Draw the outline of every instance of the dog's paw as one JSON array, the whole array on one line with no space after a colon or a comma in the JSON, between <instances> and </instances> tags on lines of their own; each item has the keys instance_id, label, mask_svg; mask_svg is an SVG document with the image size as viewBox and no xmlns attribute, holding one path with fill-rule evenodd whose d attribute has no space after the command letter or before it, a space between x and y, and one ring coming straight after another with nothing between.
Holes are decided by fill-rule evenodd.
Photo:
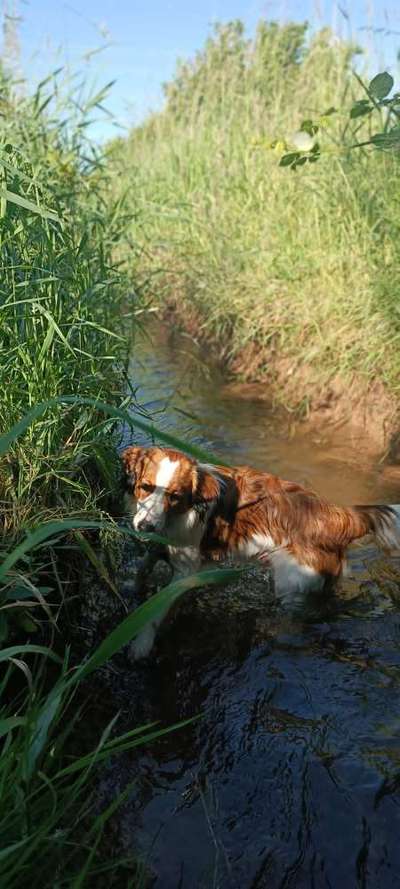
<instances>
[{"instance_id":1,"label":"dog's paw","mask_svg":"<svg viewBox=\"0 0 400 889\"><path fill-rule=\"evenodd\" d=\"M149 624L145 629L141 631L134 641L131 643L130 650L130 656L135 661L148 657L153 647L155 636L155 629L153 624Z\"/></svg>"}]
</instances>

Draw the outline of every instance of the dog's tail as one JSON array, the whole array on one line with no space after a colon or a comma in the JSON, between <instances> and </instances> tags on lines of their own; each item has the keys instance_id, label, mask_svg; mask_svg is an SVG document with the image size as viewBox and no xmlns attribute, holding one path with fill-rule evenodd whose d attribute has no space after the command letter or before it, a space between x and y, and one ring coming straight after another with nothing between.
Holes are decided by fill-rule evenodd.
<instances>
[{"instance_id":1,"label":"dog's tail","mask_svg":"<svg viewBox=\"0 0 400 889\"><path fill-rule=\"evenodd\" d=\"M400 505L370 505L366 506L354 506L347 511L352 517L351 528L353 534L352 539L354 540L368 534L372 534L379 546L386 550L400 549Z\"/></svg>"}]
</instances>

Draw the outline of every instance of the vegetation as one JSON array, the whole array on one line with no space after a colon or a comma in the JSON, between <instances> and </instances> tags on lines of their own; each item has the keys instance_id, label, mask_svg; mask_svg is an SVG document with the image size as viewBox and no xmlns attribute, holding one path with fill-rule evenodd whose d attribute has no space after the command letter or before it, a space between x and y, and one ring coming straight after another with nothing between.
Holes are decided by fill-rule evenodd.
<instances>
[{"instance_id":1,"label":"vegetation","mask_svg":"<svg viewBox=\"0 0 400 889\"><path fill-rule=\"evenodd\" d=\"M107 159L85 136L91 113L103 102L104 92L87 97L79 84L71 90L57 72L31 96L16 94L10 78L2 74L1 99L2 130L0 139L1 263L0 316L1 320L0 495L2 510L0 545L0 742L2 746L0 773L0 885L10 887L112 886L118 878L126 885L139 885L136 864L133 860L105 860L100 847L105 824L131 788L127 786L104 812L95 811L92 789L96 765L123 750L152 741L171 727L134 726L120 737L116 733L117 713L90 750L82 748L80 722L94 717L82 693L77 702L76 691L83 680L137 634L154 613L193 585L224 582L233 572L209 572L169 586L128 616L81 665L71 647L66 615L70 598L77 593L77 571L86 555L115 593L111 573L93 548L93 533L102 537L104 552L120 532L110 512L110 495L118 486L117 446L122 422L143 429L152 437L157 431L146 420L123 409L134 402L125 370L132 329L141 306L141 294L134 286L134 247L131 243L129 270L116 255L116 246L126 238L129 221L122 198L112 201Z\"/></svg>"},{"instance_id":2,"label":"vegetation","mask_svg":"<svg viewBox=\"0 0 400 889\"><path fill-rule=\"evenodd\" d=\"M351 149L373 146L378 149L390 151L397 150L400 144L400 93L395 93L391 95L394 83L392 76L387 72L382 72L374 76L368 85L364 84L361 78L354 72L358 82L364 91L367 98L355 101L349 112L347 127L352 136ZM318 119L307 118L302 121L299 131L291 137L292 146L278 140L271 143L271 148L278 148L281 144L285 151L280 161L280 165L294 170L308 163L314 163L321 157L321 146L319 141L330 116L337 113L335 108L331 107L324 115ZM356 140L359 130L359 118L372 117L378 111L378 118L379 128L378 132L370 132L362 142Z\"/></svg>"},{"instance_id":3,"label":"vegetation","mask_svg":"<svg viewBox=\"0 0 400 889\"><path fill-rule=\"evenodd\" d=\"M124 620L82 665L68 645L66 613L83 555L88 557L113 592L111 543L122 533L114 519L110 494L117 486L120 424L129 424L196 454L196 450L157 430L140 415L126 371L132 337L149 299L175 300L179 313L193 315L203 334L219 341L232 359L248 344L259 344L258 372L272 366L277 355L310 364L321 377L337 370L379 374L393 391L398 387L398 200L396 155L350 151L354 133L340 113L325 113L348 102L362 102L350 70L353 49L334 43L328 31L308 40L305 26L260 24L254 40L246 40L240 22L219 27L193 62L179 65L175 81L166 86L166 109L103 153L87 136L90 119L104 101L105 91L90 96L76 79L70 84L57 71L30 96L17 90L10 77L0 71L0 235L1 249L0 322L2 349L0 355L0 497L2 509L0 544L0 743L0 884L9 887L107 885L121 878L126 886L138 884L134 861L105 861L100 848L104 826L131 788L127 787L105 812L95 814L91 790L97 763L137 744L153 741L169 727L137 726L118 737L114 718L90 751L79 749L78 723L91 709L76 693L83 680L137 634L158 609L193 585L224 582L234 574L217 570L168 587ZM278 166L291 133L303 127L306 111L333 150L304 165L301 176ZM359 119L358 142L371 141L373 115L382 111L373 104ZM110 559L100 559L93 543L99 536Z\"/></svg>"},{"instance_id":4,"label":"vegetation","mask_svg":"<svg viewBox=\"0 0 400 889\"><path fill-rule=\"evenodd\" d=\"M119 181L131 184L136 208L146 210L145 226L133 230L145 247L140 263L142 273L153 280L154 297L162 304L173 303L179 315L204 337L219 344L223 353L247 376L263 376L270 381L276 370L282 381L300 380L293 397L303 398L306 374L307 390L337 374L380 378L392 393L399 392L399 222L398 153L371 150L376 134L387 133L385 103L389 83L380 80L366 93L362 80L352 72L356 48L339 42L327 29L310 36L305 25L278 25L261 21L254 38L248 40L240 21L218 26L193 61L179 63L174 80L165 86L165 107L113 147L122 171ZM298 136L307 137L310 127L319 126L317 150L305 151ZM279 163L292 165L295 156L304 164L301 171L289 171ZM398 119L398 101L393 104L390 126Z\"/></svg>"}]
</instances>

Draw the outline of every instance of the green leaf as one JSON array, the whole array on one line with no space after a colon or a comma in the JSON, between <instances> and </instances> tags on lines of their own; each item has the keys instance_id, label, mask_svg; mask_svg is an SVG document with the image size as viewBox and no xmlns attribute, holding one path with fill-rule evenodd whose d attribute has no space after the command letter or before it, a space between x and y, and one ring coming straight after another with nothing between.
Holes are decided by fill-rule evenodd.
<instances>
[{"instance_id":1,"label":"green leaf","mask_svg":"<svg viewBox=\"0 0 400 889\"><path fill-rule=\"evenodd\" d=\"M42 524L32 532L28 532L24 540L19 544L9 553L0 566L0 580L4 580L10 568L28 552L36 547L41 545L45 540L63 534L67 531L74 531L82 529L95 530L103 530L110 529L115 531L117 526L112 523L103 521L90 521L74 519L67 519ZM129 528L119 528L120 533L149 542L160 543L164 545L174 541L153 533L137 532Z\"/></svg>"},{"instance_id":2,"label":"green leaf","mask_svg":"<svg viewBox=\"0 0 400 889\"><path fill-rule=\"evenodd\" d=\"M87 114L89 110L94 107L99 105L107 95L115 82L114 79L108 83L94 96L89 99L84 108L85 114Z\"/></svg>"},{"instance_id":3,"label":"green leaf","mask_svg":"<svg viewBox=\"0 0 400 889\"><path fill-rule=\"evenodd\" d=\"M374 98L380 100L385 98L391 90L394 84L393 77L386 71L376 75L371 81L369 85L368 90Z\"/></svg>"},{"instance_id":4,"label":"green leaf","mask_svg":"<svg viewBox=\"0 0 400 889\"><path fill-rule=\"evenodd\" d=\"M25 198L18 194L2 188L0 191L0 196L6 200L18 206L42 216L42 217L50 219L57 222L61 221L56 213Z\"/></svg>"},{"instance_id":5,"label":"green leaf","mask_svg":"<svg viewBox=\"0 0 400 889\"><path fill-rule=\"evenodd\" d=\"M280 159L279 166L285 167L288 166L293 166L296 162L301 156L299 152L293 152L286 154Z\"/></svg>"},{"instance_id":6,"label":"green leaf","mask_svg":"<svg viewBox=\"0 0 400 889\"><path fill-rule=\"evenodd\" d=\"M55 330L57 334L66 347L75 359L75 353L53 317L50 312L46 309L38 302L33 304L33 307L42 314L43 314L49 323L49 330ZM42 352L41 352L39 357L42 358ZM43 343L42 351L43 351L44 345Z\"/></svg>"},{"instance_id":7,"label":"green leaf","mask_svg":"<svg viewBox=\"0 0 400 889\"><path fill-rule=\"evenodd\" d=\"M13 855L16 850L24 845L29 842L31 842L31 836L29 835L23 839L4 848L0 850L0 861L2 861L10 855Z\"/></svg>"},{"instance_id":8,"label":"green leaf","mask_svg":"<svg viewBox=\"0 0 400 889\"><path fill-rule=\"evenodd\" d=\"M17 601L31 598L34 594L31 588L19 584L6 590L6 597L8 600Z\"/></svg>"},{"instance_id":9,"label":"green leaf","mask_svg":"<svg viewBox=\"0 0 400 889\"><path fill-rule=\"evenodd\" d=\"M69 530L80 529L85 528L90 529L102 527L102 523L91 521L81 521L77 519L69 519L45 523L40 526L34 531L27 534L25 539L10 552L0 566L0 580L4 578L12 566L24 555L47 539L60 533L64 533Z\"/></svg>"},{"instance_id":10,"label":"green leaf","mask_svg":"<svg viewBox=\"0 0 400 889\"><path fill-rule=\"evenodd\" d=\"M7 734L14 728L26 724L26 719L23 717L9 717L0 720L0 738Z\"/></svg>"},{"instance_id":11,"label":"green leaf","mask_svg":"<svg viewBox=\"0 0 400 889\"><path fill-rule=\"evenodd\" d=\"M387 133L382 133L374 134L371 138L371 142L375 145L381 148L387 148L385 149L395 148L400 146L400 127L396 127Z\"/></svg>"},{"instance_id":12,"label":"green leaf","mask_svg":"<svg viewBox=\"0 0 400 889\"><path fill-rule=\"evenodd\" d=\"M0 651L0 663L21 654L39 653L61 664L61 658L50 649L42 646L27 644L23 645L18 645L7 648Z\"/></svg>"},{"instance_id":13,"label":"green leaf","mask_svg":"<svg viewBox=\"0 0 400 889\"><path fill-rule=\"evenodd\" d=\"M103 749L94 750L79 759L75 760L56 775L56 779L94 765L101 761L121 752L144 744L163 736L178 729L193 723L200 716L195 716L184 721L164 728L157 728L153 731L147 731L147 726L142 726L115 738L106 744ZM156 722L150 725L155 726Z\"/></svg>"},{"instance_id":14,"label":"green leaf","mask_svg":"<svg viewBox=\"0 0 400 889\"><path fill-rule=\"evenodd\" d=\"M130 641L153 619L172 604L176 599L189 590L200 587L221 585L238 579L243 572L239 569L227 569L206 570L175 581L164 588L130 614L110 633L84 665L75 674L75 680L87 675L102 665L119 650Z\"/></svg>"},{"instance_id":15,"label":"green leaf","mask_svg":"<svg viewBox=\"0 0 400 889\"><path fill-rule=\"evenodd\" d=\"M25 632L25 633L29 634L38 632L38 627L30 617L25 613L21 614L17 613L15 617L16 622L18 626L22 628Z\"/></svg>"},{"instance_id":16,"label":"green leaf","mask_svg":"<svg viewBox=\"0 0 400 889\"><path fill-rule=\"evenodd\" d=\"M39 756L45 744L50 726L62 703L65 692L107 661L138 634L148 622L165 610L180 596L189 590L199 587L220 585L237 579L243 572L239 569L216 569L203 571L171 583L125 618L103 641L86 663L82 664L66 679L62 679L52 690L38 716L34 739L29 749L26 765L27 777L31 776Z\"/></svg>"},{"instance_id":17,"label":"green leaf","mask_svg":"<svg viewBox=\"0 0 400 889\"><path fill-rule=\"evenodd\" d=\"M350 118L353 119L370 114L373 109L373 107L367 99L363 99L356 102L352 107L350 113Z\"/></svg>"},{"instance_id":18,"label":"green leaf","mask_svg":"<svg viewBox=\"0 0 400 889\"><path fill-rule=\"evenodd\" d=\"M39 403L33 408L7 432L0 436L0 456L7 452L10 446L19 436L23 434L32 423L44 413L46 409L54 403L54 399L48 400L50 401Z\"/></svg>"},{"instance_id":19,"label":"green leaf","mask_svg":"<svg viewBox=\"0 0 400 889\"><path fill-rule=\"evenodd\" d=\"M99 577L103 579L116 596L118 596L118 590L114 582L110 577L106 567L98 556L89 542L80 531L76 531L74 536L76 538L81 549L94 567Z\"/></svg>"},{"instance_id":20,"label":"green leaf","mask_svg":"<svg viewBox=\"0 0 400 889\"><path fill-rule=\"evenodd\" d=\"M43 750L47 737L49 728L61 705L63 696L65 689L65 684L60 684L60 686L55 688L48 697L45 705L40 712L36 724L36 728L33 739L27 752L25 767L27 779L31 777L35 767L38 758Z\"/></svg>"},{"instance_id":21,"label":"green leaf","mask_svg":"<svg viewBox=\"0 0 400 889\"><path fill-rule=\"evenodd\" d=\"M319 128L317 124L311 119L307 119L301 122L300 131L306 133L312 137L317 134Z\"/></svg>"}]
</instances>

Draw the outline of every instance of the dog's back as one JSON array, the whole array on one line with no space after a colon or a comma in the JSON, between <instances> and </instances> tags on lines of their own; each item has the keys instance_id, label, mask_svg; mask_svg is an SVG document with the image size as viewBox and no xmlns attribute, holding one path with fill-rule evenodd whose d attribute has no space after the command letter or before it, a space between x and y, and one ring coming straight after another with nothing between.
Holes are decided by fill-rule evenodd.
<instances>
[{"instance_id":1,"label":"dog's back","mask_svg":"<svg viewBox=\"0 0 400 889\"><path fill-rule=\"evenodd\" d=\"M400 508L385 505L341 507L329 503L310 490L297 483L243 466L234 469L216 468L217 474L225 480L219 502L209 521L202 543L203 555L222 556L236 553L244 558L255 558L270 562L273 567L277 586L316 587L335 580L342 574L347 546L355 540L371 533L380 545L387 549L400 548Z\"/></svg>"}]
</instances>

